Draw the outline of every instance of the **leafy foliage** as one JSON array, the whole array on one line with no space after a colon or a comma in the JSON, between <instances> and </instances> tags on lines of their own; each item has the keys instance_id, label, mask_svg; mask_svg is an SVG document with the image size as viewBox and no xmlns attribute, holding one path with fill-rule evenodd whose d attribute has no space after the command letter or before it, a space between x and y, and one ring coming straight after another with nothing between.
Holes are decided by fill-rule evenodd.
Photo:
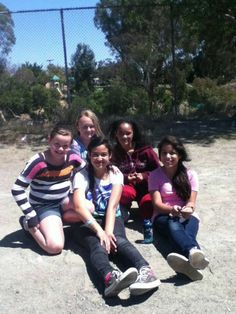
<instances>
[{"instance_id":1,"label":"leafy foliage","mask_svg":"<svg viewBox=\"0 0 236 314\"><path fill-rule=\"evenodd\" d=\"M0 2L0 54L1 58L9 54L13 45L15 44L15 38L13 29L14 27L14 23L9 13L7 13L8 9L2 4Z\"/></svg>"},{"instance_id":2,"label":"leafy foliage","mask_svg":"<svg viewBox=\"0 0 236 314\"><path fill-rule=\"evenodd\" d=\"M236 84L229 84L222 86L218 86L213 80L207 79L202 79L198 78L194 80L193 85L189 92L189 102L193 112L202 115L202 114L209 115L215 115L213 116L221 115L236 116L236 94L235 92L236 88Z\"/></svg>"},{"instance_id":3,"label":"leafy foliage","mask_svg":"<svg viewBox=\"0 0 236 314\"><path fill-rule=\"evenodd\" d=\"M93 52L88 45L82 44L78 44L77 47L75 54L72 56L71 63L71 67L72 75L74 76L75 84L75 89L78 93L82 89L84 89L93 90L94 82L94 77L96 64L95 61L95 57Z\"/></svg>"},{"instance_id":4,"label":"leafy foliage","mask_svg":"<svg viewBox=\"0 0 236 314\"><path fill-rule=\"evenodd\" d=\"M0 109L9 114L29 113L33 117L41 113L42 117L52 120L63 119L73 122L79 108L89 108L101 115L134 115L139 114L144 115L148 113L156 117L163 117L173 113L173 108L180 110L184 105L184 112L190 114L222 115L231 116L235 115L235 99L236 89L232 87L236 78L236 8L235 1L229 0L180 0L100 0L97 5L94 20L96 27L102 30L105 35L107 45L111 50L115 58L111 60L105 60L96 64L94 53L89 46L84 43L78 43L75 52L71 58L71 66L68 70L69 77L65 78L65 69L50 63L46 70L40 65L27 62L15 70L7 68L7 55L15 41L13 30L14 24L9 14L0 14ZM69 90L72 102L68 111L67 106L67 90ZM0 10L8 10L0 4ZM52 80L54 76L58 76L58 81Z\"/></svg>"}]
</instances>

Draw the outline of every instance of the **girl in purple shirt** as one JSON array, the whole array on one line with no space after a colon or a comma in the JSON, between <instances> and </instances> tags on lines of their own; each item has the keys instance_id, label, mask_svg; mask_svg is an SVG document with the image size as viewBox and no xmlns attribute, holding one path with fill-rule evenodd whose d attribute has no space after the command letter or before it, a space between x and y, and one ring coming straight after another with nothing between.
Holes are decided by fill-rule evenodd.
<instances>
[{"instance_id":1,"label":"girl in purple shirt","mask_svg":"<svg viewBox=\"0 0 236 314\"><path fill-rule=\"evenodd\" d=\"M201 280L203 277L201 270L207 267L209 262L199 245L196 239L199 225L199 219L195 211L195 206L198 189L198 178L196 172L192 170L188 170L182 162L189 161L188 155L185 148L180 140L173 136L167 136L158 144L159 158L163 165L150 173L149 180L149 188L154 208L153 223L158 232L168 237L174 245L175 251L167 256L167 263L178 273L183 273L192 280Z\"/></svg>"}]
</instances>

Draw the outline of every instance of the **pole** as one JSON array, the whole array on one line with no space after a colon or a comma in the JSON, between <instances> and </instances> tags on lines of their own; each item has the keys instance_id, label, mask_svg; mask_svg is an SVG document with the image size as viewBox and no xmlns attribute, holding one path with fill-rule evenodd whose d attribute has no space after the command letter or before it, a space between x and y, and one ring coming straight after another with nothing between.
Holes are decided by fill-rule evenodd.
<instances>
[{"instance_id":1,"label":"pole","mask_svg":"<svg viewBox=\"0 0 236 314\"><path fill-rule=\"evenodd\" d=\"M173 95L172 99L172 103L174 111L174 115L177 116L178 112L177 105L177 95L176 72L176 63L175 48L175 44L174 29L173 10L173 5L171 1L170 4L170 15L171 33L171 45L172 63L172 95Z\"/></svg>"},{"instance_id":2,"label":"pole","mask_svg":"<svg viewBox=\"0 0 236 314\"><path fill-rule=\"evenodd\" d=\"M66 42L65 37L64 20L64 13L63 9L60 9L61 26L62 30L63 49L64 55L65 73L67 88L67 100L69 108L71 104L71 98L69 86L69 79L68 72L67 59Z\"/></svg>"}]
</instances>

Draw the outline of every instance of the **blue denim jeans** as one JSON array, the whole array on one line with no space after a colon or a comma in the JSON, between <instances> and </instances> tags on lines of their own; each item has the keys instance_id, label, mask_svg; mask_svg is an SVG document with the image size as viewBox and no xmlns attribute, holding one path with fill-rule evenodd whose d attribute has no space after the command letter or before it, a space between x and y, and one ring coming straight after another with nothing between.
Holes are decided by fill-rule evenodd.
<instances>
[{"instance_id":1,"label":"blue denim jeans","mask_svg":"<svg viewBox=\"0 0 236 314\"><path fill-rule=\"evenodd\" d=\"M101 246L99 238L96 235L90 228L81 223L77 228L78 236L77 240L79 244L89 251L90 257L90 261L93 267L101 277L105 279L106 275L113 270L113 268L110 263L108 254L105 249ZM124 224L122 217L116 217L115 221L114 232L113 232L116 238L117 250L116 254L122 264L128 264L138 270L143 266L148 265L148 263L139 252L134 245L129 242L126 236ZM105 223L105 217L102 219L97 219L97 221L103 228Z\"/></svg>"},{"instance_id":2,"label":"blue denim jeans","mask_svg":"<svg viewBox=\"0 0 236 314\"><path fill-rule=\"evenodd\" d=\"M194 247L201 248L197 242L196 238L199 227L199 221L196 217L192 216L187 220L181 223L177 217L172 217L168 215L160 215L155 218L154 223L154 227L156 231L162 235L167 236L176 251L177 252L187 257L188 258L190 250Z\"/></svg>"}]
</instances>

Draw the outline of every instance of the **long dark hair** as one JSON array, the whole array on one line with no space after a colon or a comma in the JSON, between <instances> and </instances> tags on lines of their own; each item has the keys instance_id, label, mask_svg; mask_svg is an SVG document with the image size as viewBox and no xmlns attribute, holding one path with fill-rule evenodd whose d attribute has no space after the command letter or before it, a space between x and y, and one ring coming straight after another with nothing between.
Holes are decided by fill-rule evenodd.
<instances>
[{"instance_id":1,"label":"long dark hair","mask_svg":"<svg viewBox=\"0 0 236 314\"><path fill-rule=\"evenodd\" d=\"M117 144L117 148L119 148L119 150L123 150L123 149L118 141L116 137L116 134L121 124L125 123L130 124L133 130L133 143L135 144L135 148L138 148L143 146L146 145L146 141L145 138L137 124L137 123L132 120L128 119L120 119L111 123L111 124L108 129L108 132L110 140L113 142L115 141Z\"/></svg>"},{"instance_id":2,"label":"long dark hair","mask_svg":"<svg viewBox=\"0 0 236 314\"><path fill-rule=\"evenodd\" d=\"M100 136L96 136L92 138L87 148L88 152L87 160L88 164L88 171L89 185L89 189L92 191L94 191L95 184L94 171L90 158L92 150L97 147L103 145L108 149L108 151L109 155L110 155L112 151L111 146L109 142L105 137ZM111 168L111 165L108 165L108 172Z\"/></svg>"},{"instance_id":3,"label":"long dark hair","mask_svg":"<svg viewBox=\"0 0 236 314\"><path fill-rule=\"evenodd\" d=\"M187 170L183 163L185 161L190 161L190 159L186 150L181 140L173 136L165 136L161 141L158 146L159 157L161 156L161 152L164 145L172 145L173 149L177 152L180 157L178 164L177 170L172 180L173 187L175 188L177 194L182 200L187 201L189 198L191 194L191 186L188 178L187 171Z\"/></svg>"}]
</instances>

